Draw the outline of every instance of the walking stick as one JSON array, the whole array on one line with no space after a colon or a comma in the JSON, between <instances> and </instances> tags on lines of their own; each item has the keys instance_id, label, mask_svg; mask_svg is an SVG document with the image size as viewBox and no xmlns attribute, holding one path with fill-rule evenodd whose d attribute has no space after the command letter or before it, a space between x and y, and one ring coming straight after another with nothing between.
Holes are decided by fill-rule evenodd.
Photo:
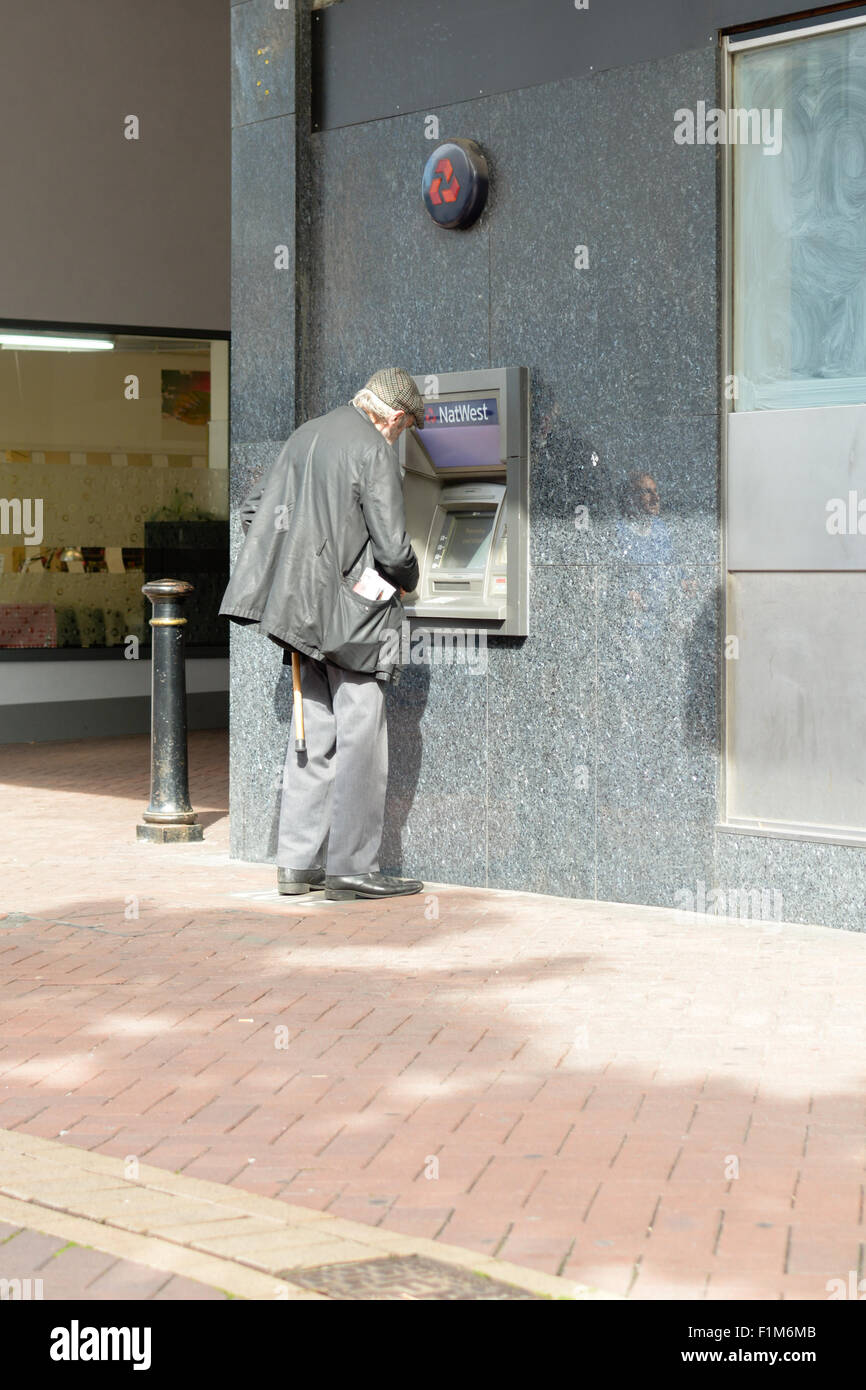
<instances>
[{"instance_id":1,"label":"walking stick","mask_svg":"<svg viewBox=\"0 0 866 1390\"><path fill-rule=\"evenodd\" d=\"M301 686L301 680L299 654L293 650L291 659L292 669L293 701L295 728L295 746L296 752L306 752L304 721L303 700Z\"/></svg>"}]
</instances>

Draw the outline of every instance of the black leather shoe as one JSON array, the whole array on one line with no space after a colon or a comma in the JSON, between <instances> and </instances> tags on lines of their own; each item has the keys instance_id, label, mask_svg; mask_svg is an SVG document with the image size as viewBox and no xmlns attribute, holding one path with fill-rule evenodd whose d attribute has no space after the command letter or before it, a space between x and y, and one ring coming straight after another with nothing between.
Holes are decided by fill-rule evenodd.
<instances>
[{"instance_id":1,"label":"black leather shoe","mask_svg":"<svg viewBox=\"0 0 866 1390\"><path fill-rule=\"evenodd\" d=\"M377 872L358 875L330 876L325 877L325 898L330 900L377 899L391 896L415 894L423 890L423 881L403 879Z\"/></svg>"},{"instance_id":2,"label":"black leather shoe","mask_svg":"<svg viewBox=\"0 0 866 1390\"><path fill-rule=\"evenodd\" d=\"M287 869L278 867L278 892L282 895L296 895L323 888L325 881L325 874L323 869Z\"/></svg>"}]
</instances>

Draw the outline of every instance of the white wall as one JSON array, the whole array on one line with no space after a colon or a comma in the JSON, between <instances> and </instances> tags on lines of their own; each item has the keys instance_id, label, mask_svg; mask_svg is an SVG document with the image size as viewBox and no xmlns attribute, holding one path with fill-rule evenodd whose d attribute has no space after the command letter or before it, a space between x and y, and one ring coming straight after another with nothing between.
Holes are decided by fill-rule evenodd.
<instances>
[{"instance_id":1,"label":"white wall","mask_svg":"<svg viewBox=\"0 0 866 1390\"><path fill-rule=\"evenodd\" d=\"M151 662L149 658L126 661L119 650L116 660L4 661L0 663L0 705L36 704L71 701L126 698L149 695L151 690ZM188 658L186 664L187 694L228 690L228 660L217 658Z\"/></svg>"},{"instance_id":2,"label":"white wall","mask_svg":"<svg viewBox=\"0 0 866 1390\"><path fill-rule=\"evenodd\" d=\"M0 0L0 167L3 171L3 254L0 258L0 313L6 319L219 331L229 328L230 7L225 0ZM140 139L124 139L124 120L129 114L139 117Z\"/></svg>"}]
</instances>

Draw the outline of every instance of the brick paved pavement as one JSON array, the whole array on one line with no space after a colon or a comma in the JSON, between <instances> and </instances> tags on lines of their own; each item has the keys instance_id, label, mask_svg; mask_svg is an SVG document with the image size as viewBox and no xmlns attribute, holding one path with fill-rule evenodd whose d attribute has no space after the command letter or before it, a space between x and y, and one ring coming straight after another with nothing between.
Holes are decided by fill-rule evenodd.
<instances>
[{"instance_id":1,"label":"brick paved pavement","mask_svg":"<svg viewBox=\"0 0 866 1390\"><path fill-rule=\"evenodd\" d=\"M67 1241L63 1238L0 1222L0 1278L20 1282L21 1288L9 1287L9 1297L48 1301L87 1300L227 1300L227 1294L199 1283Z\"/></svg>"},{"instance_id":2,"label":"brick paved pavement","mask_svg":"<svg viewBox=\"0 0 866 1390\"><path fill-rule=\"evenodd\" d=\"M243 1299L301 1301L350 1298L553 1299L604 1301L617 1296L484 1254L342 1218L326 1212L201 1179L12 1130L0 1129L0 1298L146 1297L180 1300L206 1297L208 1291Z\"/></svg>"},{"instance_id":3,"label":"brick paved pavement","mask_svg":"<svg viewBox=\"0 0 866 1390\"><path fill-rule=\"evenodd\" d=\"M133 828L147 799L147 741L139 738L0 749L2 1039L0 1047L0 1126L208 1179L398 1232L417 1233L636 1298L826 1298L826 1281L863 1272L865 937L814 927L681 919L665 910L444 887L378 906L277 899L270 866L234 864L227 857L224 735L205 733L191 736L191 791L208 827L201 846L138 846Z\"/></svg>"}]
</instances>

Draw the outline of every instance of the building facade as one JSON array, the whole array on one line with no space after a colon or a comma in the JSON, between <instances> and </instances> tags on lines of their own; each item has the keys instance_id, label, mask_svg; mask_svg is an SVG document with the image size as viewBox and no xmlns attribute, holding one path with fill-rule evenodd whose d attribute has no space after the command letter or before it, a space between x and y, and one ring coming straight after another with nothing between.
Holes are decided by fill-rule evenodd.
<instances>
[{"instance_id":1,"label":"building facade","mask_svg":"<svg viewBox=\"0 0 866 1390\"><path fill-rule=\"evenodd\" d=\"M345 402L375 368L395 363L421 374L506 366L528 367L531 399L529 637L488 639L483 665L443 661L409 665L388 695L391 767L382 867L435 881L638 903L752 919L767 932L783 919L866 930L866 632L861 599L866 563L858 500L866 495L866 311L861 202L866 189L866 32L855 9L773 25L785 6L726 0L668 3L509 4L492 26L488 7L348 0L318 9L245 0L232 6L232 511L299 422ZM256 860L273 858L280 782L291 713L290 682L277 649L252 630L232 632L232 818L234 854ZM437 140L475 139L490 163L490 196L479 221L463 232L434 226L420 197L421 170Z\"/></svg>"}]
</instances>

